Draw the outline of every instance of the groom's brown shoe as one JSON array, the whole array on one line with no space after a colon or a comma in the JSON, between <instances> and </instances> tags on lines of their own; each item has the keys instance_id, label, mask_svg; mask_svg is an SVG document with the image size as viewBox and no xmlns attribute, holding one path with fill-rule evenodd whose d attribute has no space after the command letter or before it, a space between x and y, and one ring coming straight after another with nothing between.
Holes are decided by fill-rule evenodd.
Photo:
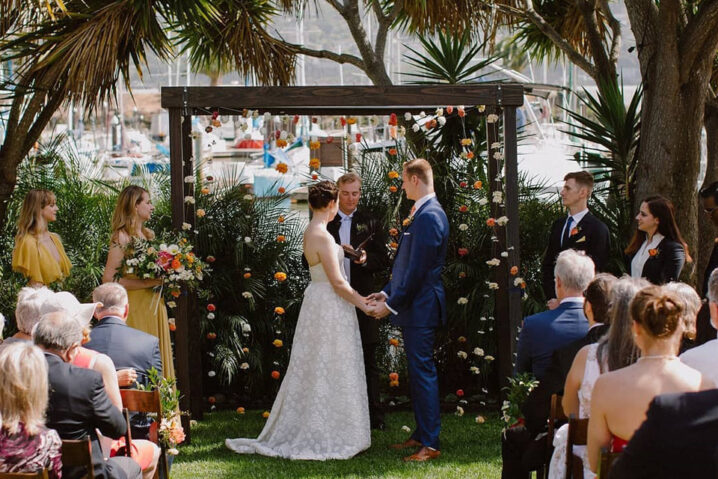
<instances>
[{"instance_id":1,"label":"groom's brown shoe","mask_svg":"<svg viewBox=\"0 0 718 479\"><path fill-rule=\"evenodd\" d=\"M434 459L438 458L440 456L441 452L438 450L431 449L427 447L421 447L417 452L412 455L408 456L403 459L404 462L423 462Z\"/></svg>"},{"instance_id":2,"label":"groom's brown shoe","mask_svg":"<svg viewBox=\"0 0 718 479\"><path fill-rule=\"evenodd\" d=\"M409 448L415 448L424 446L420 443L420 442L413 439L408 439L408 440L402 443L394 444L390 445L388 448L397 450Z\"/></svg>"}]
</instances>

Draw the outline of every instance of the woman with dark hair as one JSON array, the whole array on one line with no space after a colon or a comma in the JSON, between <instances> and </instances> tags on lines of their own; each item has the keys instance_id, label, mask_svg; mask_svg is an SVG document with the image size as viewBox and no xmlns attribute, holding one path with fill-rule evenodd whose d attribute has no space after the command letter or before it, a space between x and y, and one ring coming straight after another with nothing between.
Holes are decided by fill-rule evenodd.
<instances>
[{"instance_id":1,"label":"woman with dark hair","mask_svg":"<svg viewBox=\"0 0 718 479\"><path fill-rule=\"evenodd\" d=\"M641 204L636 218L637 222L637 229L629 245L625 250L627 266L632 277L637 278L642 277L648 279L651 283L659 285L677 280L686 261L692 261L686 244L681 235L676 223L672 203L661 195L647 197Z\"/></svg>"},{"instance_id":2,"label":"woman with dark hair","mask_svg":"<svg viewBox=\"0 0 718 479\"><path fill-rule=\"evenodd\" d=\"M367 390L360 333L355 307L367 313L366 299L353 290L347 280L344 268L344 251L327 230L327 225L336 216L338 209L338 188L332 181L321 181L309 187L308 196L313 216L304 233L303 252L309 266L311 281L305 291L295 331L289 364L265 426L257 439L226 439L226 446L239 454L259 454L267 456L304 460L348 459L369 447L371 440Z\"/></svg>"}]
</instances>

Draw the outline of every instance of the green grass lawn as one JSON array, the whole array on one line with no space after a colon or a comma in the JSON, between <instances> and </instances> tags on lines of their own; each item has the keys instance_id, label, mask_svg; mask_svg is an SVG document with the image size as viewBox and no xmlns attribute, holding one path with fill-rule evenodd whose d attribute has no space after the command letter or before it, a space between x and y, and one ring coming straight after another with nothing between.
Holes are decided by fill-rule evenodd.
<instances>
[{"instance_id":1,"label":"green grass lawn","mask_svg":"<svg viewBox=\"0 0 718 479\"><path fill-rule=\"evenodd\" d=\"M261 416L261 411L249 411L243 415L232 412L219 412L207 414L192 430L192 444L182 447L172 468L172 479L247 478L255 479L268 478L466 478L488 479L499 478L501 469L500 438L501 423L497 415L487 415L485 424L476 424L474 415L467 414L462 417L448 414L442 417L442 455L439 459L421 464L404 464L401 459L406 453L387 449L387 445L405 440L408 434L402 430L402 425L413 426L413 415L409 412L395 412L387 415L387 430L372 432L372 445L370 449L350 460L340 461L292 461L252 455L238 455L227 449L224 444L225 438L246 437L254 438L259 434L265 421Z\"/></svg>"}]
</instances>

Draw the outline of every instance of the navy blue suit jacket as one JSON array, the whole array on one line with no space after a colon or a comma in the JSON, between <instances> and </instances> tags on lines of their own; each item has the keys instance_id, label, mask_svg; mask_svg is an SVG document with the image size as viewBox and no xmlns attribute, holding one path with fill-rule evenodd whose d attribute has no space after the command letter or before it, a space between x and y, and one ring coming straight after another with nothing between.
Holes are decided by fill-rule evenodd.
<instances>
[{"instance_id":1,"label":"navy blue suit jacket","mask_svg":"<svg viewBox=\"0 0 718 479\"><path fill-rule=\"evenodd\" d=\"M116 369L135 368L140 384L147 385L147 375L149 370L154 367L161 375L162 371L162 365L158 338L146 333L128 326L119 318L110 316L101 319L91 332L91 340L84 346L107 355L111 358L115 365Z\"/></svg>"},{"instance_id":2,"label":"navy blue suit jacket","mask_svg":"<svg viewBox=\"0 0 718 479\"><path fill-rule=\"evenodd\" d=\"M543 312L525 318L519 338L515 373L531 372L537 379L541 380L551 361L552 352L586 336L588 329L588 323L583 312L583 305L581 301L570 300L560 304L556 309Z\"/></svg>"},{"instance_id":3,"label":"navy blue suit jacket","mask_svg":"<svg viewBox=\"0 0 718 479\"><path fill-rule=\"evenodd\" d=\"M412 222L403 230L394 262L391 280L383 291L387 296L387 305L398 314L391 314L391 320L394 325L401 327L424 327L435 328L446 322L445 293L441 277L445 262L449 232L449 225L447 217L436 197L425 202L414 215Z\"/></svg>"}]
</instances>

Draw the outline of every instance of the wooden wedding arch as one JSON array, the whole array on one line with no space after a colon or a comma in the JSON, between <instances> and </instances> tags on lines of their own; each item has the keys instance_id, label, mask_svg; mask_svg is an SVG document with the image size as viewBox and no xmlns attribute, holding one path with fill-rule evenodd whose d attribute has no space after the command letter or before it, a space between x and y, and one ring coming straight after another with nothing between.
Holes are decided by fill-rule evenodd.
<instances>
[{"instance_id":1,"label":"wooden wedding arch","mask_svg":"<svg viewBox=\"0 0 718 479\"><path fill-rule=\"evenodd\" d=\"M235 115L243 109L258 110L262 113L297 115L387 115L391 113L419 112L449 105L486 105L486 114L499 114L503 121L487 123L488 146L503 146L488 151L490 194L505 188L503 204L491 202L492 217L508 216L509 220L505 227L497 228L497 242L493 242L494 258L506 250L508 256L495 271L494 281L501 286L496 292L495 315L497 332L498 374L503 385L512 374L517 331L522 319L521 300L522 290L514 286L508 265L520 265L516 109L523 104L524 90L523 85L511 83L486 83L465 85L343 86L285 87L162 87L161 104L169 113L172 221L178 231L184 222L195 225L195 207L184 201L185 196L194 195L194 184L184 182L184 177L194 175L191 128L192 117L217 111L222 115ZM196 333L199 329L199 318L189 315L192 298L181 296L177 302L175 348L175 357L178 386L183 393L180 409L191 412L193 418L201 419L203 408L200 339ZM503 158L495 159L494 153L503 151Z\"/></svg>"}]
</instances>

